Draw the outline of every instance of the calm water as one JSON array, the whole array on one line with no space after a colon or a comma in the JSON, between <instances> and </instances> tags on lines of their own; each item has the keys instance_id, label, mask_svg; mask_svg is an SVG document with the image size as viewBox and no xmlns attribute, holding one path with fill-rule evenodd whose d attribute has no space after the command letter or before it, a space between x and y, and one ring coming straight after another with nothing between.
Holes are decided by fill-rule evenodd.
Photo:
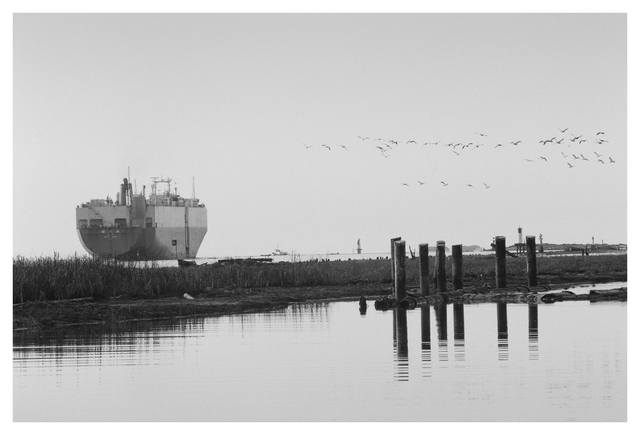
<instances>
[{"instance_id":1,"label":"calm water","mask_svg":"<svg viewBox=\"0 0 640 435\"><path fill-rule=\"evenodd\" d=\"M627 302L576 302L535 305L489 303L441 306L405 311L375 311L371 300L366 314L360 314L357 301L297 305L278 312L154 322L133 322L115 327L69 328L42 333L14 333L14 421L627 421Z\"/></svg>"}]
</instances>

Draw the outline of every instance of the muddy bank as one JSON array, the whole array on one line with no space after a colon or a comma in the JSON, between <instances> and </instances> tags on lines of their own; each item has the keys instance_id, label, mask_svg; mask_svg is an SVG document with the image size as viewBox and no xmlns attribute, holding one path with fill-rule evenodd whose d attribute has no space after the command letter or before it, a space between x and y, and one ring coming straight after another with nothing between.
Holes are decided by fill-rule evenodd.
<instances>
[{"instance_id":1,"label":"muddy bank","mask_svg":"<svg viewBox=\"0 0 640 435\"><path fill-rule=\"evenodd\" d=\"M248 288L239 287L209 288L188 294L194 299L186 299L182 293L164 297L140 299L123 297L102 299L86 298L71 300L30 302L13 304L13 330L30 328L57 327L78 324L104 323L148 319L159 319L190 316L205 316L255 312L283 308L292 303L324 300L357 299L363 295L371 301L378 297L390 295L393 287L389 281L382 283L364 283L348 285L300 287L270 287ZM571 283L601 283L627 280L626 271L622 273L599 274L578 272L548 273L539 274L539 285L559 285ZM464 287L495 286L495 279L492 275L482 277L464 277ZM525 279L508 274L507 282L522 285L527 284Z\"/></svg>"},{"instance_id":2,"label":"muddy bank","mask_svg":"<svg viewBox=\"0 0 640 435\"><path fill-rule=\"evenodd\" d=\"M208 316L255 312L283 308L292 303L301 302L310 302L322 300L357 299L364 295L369 299L390 294L391 290L388 284L362 284L364 285L288 288L274 287L257 289L243 288L210 289L189 295L194 299L187 299L182 296L168 297L153 299L128 299L122 298L103 300L95 300L91 298L49 302L32 302L13 305L13 330L43 327L57 327L78 324L117 322L147 319L158 319L191 316Z\"/></svg>"}]
</instances>

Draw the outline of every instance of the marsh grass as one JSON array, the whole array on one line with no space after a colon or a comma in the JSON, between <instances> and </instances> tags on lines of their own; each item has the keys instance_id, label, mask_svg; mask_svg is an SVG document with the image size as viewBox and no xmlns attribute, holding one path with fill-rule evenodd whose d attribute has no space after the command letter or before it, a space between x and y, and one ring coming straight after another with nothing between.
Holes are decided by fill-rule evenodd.
<instances>
[{"instance_id":1,"label":"marsh grass","mask_svg":"<svg viewBox=\"0 0 640 435\"><path fill-rule=\"evenodd\" d=\"M132 263L78 256L62 259L57 255L32 259L17 256L13 261L13 303L62 300L91 297L98 300L116 297L141 298L152 298L172 296L201 292L207 288L229 288L298 287L331 286L378 283L391 285L391 267L389 259L318 262L291 262L256 264L209 265L189 268L161 267L155 263L140 265ZM543 284L556 282L626 280L627 256L623 254L584 257L574 256L538 257L537 262L538 275ZM491 256L464 256L463 267L465 285L495 284L495 258ZM526 257L512 258L507 259L507 280L509 284L526 284ZM419 286L419 259L406 259L407 286ZM451 277L451 263L449 258L446 263L447 277ZM434 258L430 257L430 275L434 274Z\"/></svg>"}]
</instances>

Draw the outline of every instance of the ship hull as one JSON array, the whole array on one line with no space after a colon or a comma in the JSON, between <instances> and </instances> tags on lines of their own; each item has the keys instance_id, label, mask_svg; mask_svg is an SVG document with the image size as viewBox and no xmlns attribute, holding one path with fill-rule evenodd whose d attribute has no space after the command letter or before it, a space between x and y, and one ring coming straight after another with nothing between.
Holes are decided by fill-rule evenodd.
<instances>
[{"instance_id":1,"label":"ship hull","mask_svg":"<svg viewBox=\"0 0 640 435\"><path fill-rule=\"evenodd\" d=\"M197 207L157 206L146 203L134 204L134 207L122 205L89 205L76 208L77 232L81 243L87 252L95 256L137 261L183 259L194 259L207 232L207 210L202 206Z\"/></svg>"},{"instance_id":2,"label":"ship hull","mask_svg":"<svg viewBox=\"0 0 640 435\"><path fill-rule=\"evenodd\" d=\"M190 248L189 253L185 252L185 228L174 227L156 228L133 228L84 228L78 229L78 235L83 246L91 255L137 261L181 259L195 258L201 242L206 234L206 228L189 228Z\"/></svg>"}]
</instances>

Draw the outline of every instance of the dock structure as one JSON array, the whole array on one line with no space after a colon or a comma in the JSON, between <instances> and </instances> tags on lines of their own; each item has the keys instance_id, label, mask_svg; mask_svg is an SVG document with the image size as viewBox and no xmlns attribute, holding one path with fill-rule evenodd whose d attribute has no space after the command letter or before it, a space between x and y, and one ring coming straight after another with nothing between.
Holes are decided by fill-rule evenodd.
<instances>
[{"instance_id":1,"label":"dock structure","mask_svg":"<svg viewBox=\"0 0 640 435\"><path fill-rule=\"evenodd\" d=\"M539 286L537 276L535 236L526 236L527 268L527 285L507 287L506 274L506 240L504 236L494 237L495 252L496 288L489 286L464 288L463 281L462 245L452 245L452 288L449 292L446 285L446 268L445 241L437 241L433 281L435 285L435 292L430 291L429 280L429 245L425 243L419 244L419 276L420 284L416 292L410 292L406 285L406 244L401 237L391 239L393 295L376 299L375 308L381 310L397 307L409 309L445 303L459 303L502 302L538 304L575 300L597 301L602 300L626 300L628 289L624 288L602 291L591 290L588 294L577 295L566 289L568 285Z\"/></svg>"}]
</instances>

